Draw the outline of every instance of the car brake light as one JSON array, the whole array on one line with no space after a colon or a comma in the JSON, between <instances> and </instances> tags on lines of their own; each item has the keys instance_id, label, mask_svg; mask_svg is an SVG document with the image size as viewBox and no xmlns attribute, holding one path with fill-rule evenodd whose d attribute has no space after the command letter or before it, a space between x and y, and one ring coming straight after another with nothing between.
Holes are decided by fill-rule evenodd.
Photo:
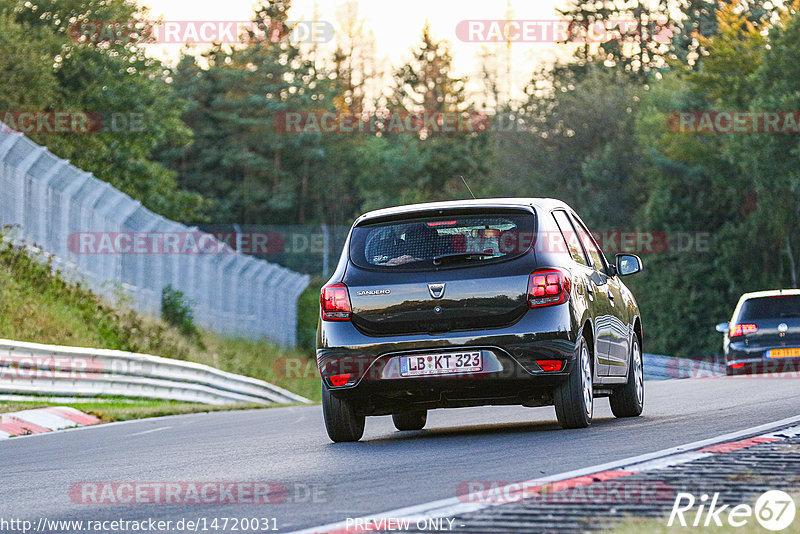
<instances>
[{"instance_id":1,"label":"car brake light","mask_svg":"<svg viewBox=\"0 0 800 534\"><path fill-rule=\"evenodd\" d=\"M334 375L328 378L333 386L338 387L346 385L350 378L351 374L346 374Z\"/></svg>"},{"instance_id":2,"label":"car brake light","mask_svg":"<svg viewBox=\"0 0 800 534\"><path fill-rule=\"evenodd\" d=\"M328 321L346 321L350 320L352 310L347 286L342 283L337 283L326 286L321 289L320 300L322 319Z\"/></svg>"},{"instance_id":3,"label":"car brake light","mask_svg":"<svg viewBox=\"0 0 800 534\"><path fill-rule=\"evenodd\" d=\"M556 372L561 370L563 363L561 360L537 360L536 362L539 367L544 371L549 372Z\"/></svg>"},{"instance_id":4,"label":"car brake light","mask_svg":"<svg viewBox=\"0 0 800 534\"><path fill-rule=\"evenodd\" d=\"M733 327L730 332L730 336L731 338L740 336L756 332L758 329L757 325L753 324L740 324Z\"/></svg>"},{"instance_id":5,"label":"car brake light","mask_svg":"<svg viewBox=\"0 0 800 534\"><path fill-rule=\"evenodd\" d=\"M744 367L745 365L745 363L733 363L735 364L731 364L731 367L735 369L739 369Z\"/></svg>"},{"instance_id":6,"label":"car brake light","mask_svg":"<svg viewBox=\"0 0 800 534\"><path fill-rule=\"evenodd\" d=\"M561 304L567 301L569 298L571 287L571 281L567 272L559 269L544 269L536 271L530 275L528 287L528 302L530 307L537 307Z\"/></svg>"}]
</instances>

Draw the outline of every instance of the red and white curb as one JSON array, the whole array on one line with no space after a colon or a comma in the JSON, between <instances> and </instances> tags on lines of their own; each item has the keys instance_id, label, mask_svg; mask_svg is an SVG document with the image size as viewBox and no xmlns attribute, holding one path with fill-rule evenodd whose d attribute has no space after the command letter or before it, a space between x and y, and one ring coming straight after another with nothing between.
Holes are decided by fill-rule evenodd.
<instances>
[{"instance_id":1,"label":"red and white curb","mask_svg":"<svg viewBox=\"0 0 800 534\"><path fill-rule=\"evenodd\" d=\"M57 406L0 414L0 440L16 436L39 434L54 431L97 424L101 421L96 417L85 413L74 408L63 406Z\"/></svg>"},{"instance_id":2,"label":"red and white curb","mask_svg":"<svg viewBox=\"0 0 800 534\"><path fill-rule=\"evenodd\" d=\"M487 502L483 491L440 500L363 517L296 531L290 534L344 534L386 530L386 526L407 521L411 523L466 514L533 496L538 489L562 490L674 466L709 456L736 451L762 443L773 442L800 435L800 425L776 430L800 422L800 415L778 421L659 451L547 477L500 486L491 490L493 495L502 495L501 502Z\"/></svg>"}]
</instances>

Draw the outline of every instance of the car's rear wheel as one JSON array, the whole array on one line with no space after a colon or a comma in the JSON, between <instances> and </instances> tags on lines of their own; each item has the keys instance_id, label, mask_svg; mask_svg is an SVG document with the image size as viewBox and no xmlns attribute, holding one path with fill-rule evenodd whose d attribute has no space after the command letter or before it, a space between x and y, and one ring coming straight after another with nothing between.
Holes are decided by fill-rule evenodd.
<instances>
[{"instance_id":1,"label":"car's rear wheel","mask_svg":"<svg viewBox=\"0 0 800 534\"><path fill-rule=\"evenodd\" d=\"M397 430L402 431L407 431L420 430L425 426L427 418L427 410L417 410L419 411L401 412L392 414L393 423Z\"/></svg>"},{"instance_id":2,"label":"car's rear wheel","mask_svg":"<svg viewBox=\"0 0 800 534\"><path fill-rule=\"evenodd\" d=\"M641 350L639 343L638 337L634 334L629 365L628 379L625 385L615 390L609 399L612 412L616 417L634 417L639 416L642 412L644 400L644 389L643 366Z\"/></svg>"},{"instance_id":3,"label":"car's rear wheel","mask_svg":"<svg viewBox=\"0 0 800 534\"><path fill-rule=\"evenodd\" d=\"M356 414L352 401L335 397L323 383L322 388L322 402L324 419L327 432L331 440L335 442L349 442L358 441L363 435L365 424L365 416Z\"/></svg>"},{"instance_id":4,"label":"car's rear wheel","mask_svg":"<svg viewBox=\"0 0 800 534\"><path fill-rule=\"evenodd\" d=\"M563 428L585 428L591 424L593 409L593 377L591 357L586 341L582 336L576 347L576 356L574 364L568 378L554 390L554 402L557 419Z\"/></svg>"}]
</instances>

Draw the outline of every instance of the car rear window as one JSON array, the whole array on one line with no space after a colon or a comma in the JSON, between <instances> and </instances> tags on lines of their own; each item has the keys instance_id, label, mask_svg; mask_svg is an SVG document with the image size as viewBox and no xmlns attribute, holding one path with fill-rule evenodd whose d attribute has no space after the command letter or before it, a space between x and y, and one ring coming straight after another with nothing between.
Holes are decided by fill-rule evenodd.
<instances>
[{"instance_id":1,"label":"car rear window","mask_svg":"<svg viewBox=\"0 0 800 534\"><path fill-rule=\"evenodd\" d=\"M359 267L382 270L429 270L446 267L472 265L508 259L521 255L530 250L534 237L534 217L531 213L447 215L431 218L418 218L364 225L355 228L351 239L350 252L351 261Z\"/></svg>"},{"instance_id":2,"label":"car rear window","mask_svg":"<svg viewBox=\"0 0 800 534\"><path fill-rule=\"evenodd\" d=\"M746 321L786 317L800 317L800 295L789 295L785 296L763 297L747 299L742 305L739 316L739 322Z\"/></svg>"}]
</instances>

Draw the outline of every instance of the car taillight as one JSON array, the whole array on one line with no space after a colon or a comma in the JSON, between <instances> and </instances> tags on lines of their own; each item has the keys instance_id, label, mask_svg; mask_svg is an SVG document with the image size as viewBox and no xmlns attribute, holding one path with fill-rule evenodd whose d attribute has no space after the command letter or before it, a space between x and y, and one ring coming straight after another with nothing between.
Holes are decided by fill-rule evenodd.
<instances>
[{"instance_id":1,"label":"car taillight","mask_svg":"<svg viewBox=\"0 0 800 534\"><path fill-rule=\"evenodd\" d=\"M322 319L328 321L346 321L350 320L352 310L347 286L342 283L337 283L326 286L321 289L320 302Z\"/></svg>"},{"instance_id":2,"label":"car taillight","mask_svg":"<svg viewBox=\"0 0 800 534\"><path fill-rule=\"evenodd\" d=\"M561 360L537 360L536 363L543 371L548 372L556 372L561 370L563 363Z\"/></svg>"},{"instance_id":3,"label":"car taillight","mask_svg":"<svg viewBox=\"0 0 800 534\"><path fill-rule=\"evenodd\" d=\"M569 298L571 287L571 281L567 272L559 269L543 269L536 271L530 275L528 287L528 302L530 307L540 307L561 304L567 301Z\"/></svg>"},{"instance_id":4,"label":"car taillight","mask_svg":"<svg viewBox=\"0 0 800 534\"><path fill-rule=\"evenodd\" d=\"M332 385L336 387L340 387L345 385L350 381L351 374L346 374L334 375L328 378Z\"/></svg>"},{"instance_id":5,"label":"car taillight","mask_svg":"<svg viewBox=\"0 0 800 534\"><path fill-rule=\"evenodd\" d=\"M730 331L730 336L731 338L740 336L756 332L759 328L754 324L736 324Z\"/></svg>"}]
</instances>

